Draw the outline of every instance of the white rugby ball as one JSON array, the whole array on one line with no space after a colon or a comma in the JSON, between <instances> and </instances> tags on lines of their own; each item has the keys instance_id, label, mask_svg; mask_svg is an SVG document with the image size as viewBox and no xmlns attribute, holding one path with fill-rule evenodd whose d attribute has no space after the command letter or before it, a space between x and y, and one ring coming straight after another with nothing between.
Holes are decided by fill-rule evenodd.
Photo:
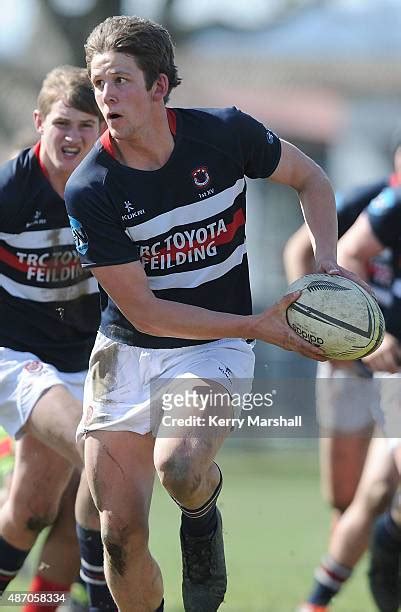
<instances>
[{"instance_id":1,"label":"white rugby ball","mask_svg":"<svg viewBox=\"0 0 401 612\"><path fill-rule=\"evenodd\" d=\"M383 339L385 328L384 318L379 306L374 298L359 285L344 277L325 274L309 274L297 280L289 286L287 293L302 290L302 294L287 310L287 321L291 328L300 336L312 344L321 347L324 353L329 359L344 360L352 360L359 359L375 351L380 345Z\"/></svg>"}]
</instances>

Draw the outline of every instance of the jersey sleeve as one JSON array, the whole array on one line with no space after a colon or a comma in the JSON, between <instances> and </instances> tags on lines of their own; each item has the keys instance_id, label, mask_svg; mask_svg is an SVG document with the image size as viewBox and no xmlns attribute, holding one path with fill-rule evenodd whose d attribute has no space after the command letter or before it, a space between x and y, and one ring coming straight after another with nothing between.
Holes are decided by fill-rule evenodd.
<instances>
[{"instance_id":1,"label":"jersey sleeve","mask_svg":"<svg viewBox=\"0 0 401 612\"><path fill-rule=\"evenodd\" d=\"M254 118L236 109L235 110L235 128L236 132L239 136L243 159L245 175L251 178L268 178L276 169L281 156L281 142L277 135Z\"/></svg>"},{"instance_id":2,"label":"jersey sleeve","mask_svg":"<svg viewBox=\"0 0 401 612\"><path fill-rule=\"evenodd\" d=\"M386 187L376 198L374 198L366 209L372 230L379 241L385 246L393 247L399 242L401 235L401 188Z\"/></svg>"},{"instance_id":3,"label":"jersey sleeve","mask_svg":"<svg viewBox=\"0 0 401 612\"><path fill-rule=\"evenodd\" d=\"M359 215L380 192L387 186L387 180L381 180L362 187L355 188L345 193L339 192L336 193L336 203L338 222L338 233L340 237L348 230L355 221Z\"/></svg>"},{"instance_id":4,"label":"jersey sleeve","mask_svg":"<svg viewBox=\"0 0 401 612\"><path fill-rule=\"evenodd\" d=\"M80 257L82 267L86 268L123 264L139 260L139 248L131 239L125 231L116 214L113 205L103 184L98 185L92 182L87 185L83 185L81 180L72 175L67 184L65 192L65 202L75 244Z\"/></svg>"},{"instance_id":5,"label":"jersey sleeve","mask_svg":"<svg viewBox=\"0 0 401 612\"><path fill-rule=\"evenodd\" d=\"M19 194L22 190L16 178L16 165L17 161L14 159L8 161L0 166L0 227L2 231L7 231L11 219L13 219L18 212L20 207L20 198Z\"/></svg>"}]
</instances>

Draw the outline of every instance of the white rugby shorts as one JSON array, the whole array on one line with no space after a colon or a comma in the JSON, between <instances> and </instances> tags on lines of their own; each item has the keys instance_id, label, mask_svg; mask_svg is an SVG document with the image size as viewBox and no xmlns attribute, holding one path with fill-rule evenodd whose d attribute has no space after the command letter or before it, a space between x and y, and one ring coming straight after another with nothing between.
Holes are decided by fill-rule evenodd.
<instances>
[{"instance_id":1,"label":"white rugby shorts","mask_svg":"<svg viewBox=\"0 0 401 612\"><path fill-rule=\"evenodd\" d=\"M214 381L223 386L232 397L234 393L243 394L251 391L255 359L252 345L241 339L224 339L193 346L171 349L149 349L127 345L110 339L99 332L90 359L87 378L85 383L83 416L77 431L77 439L91 431L101 430L114 431L130 431L144 435L152 430L152 425L155 421L154 410L161 412L162 408L160 402L155 400L157 389L183 379L204 379ZM241 410L240 406L237 411L237 417Z\"/></svg>"},{"instance_id":2,"label":"white rugby shorts","mask_svg":"<svg viewBox=\"0 0 401 612\"><path fill-rule=\"evenodd\" d=\"M396 440L401 438L401 371L393 374L385 372L375 372L374 378L380 390L380 424L385 436L392 439L391 446L393 447L397 446Z\"/></svg>"},{"instance_id":3,"label":"white rugby shorts","mask_svg":"<svg viewBox=\"0 0 401 612\"><path fill-rule=\"evenodd\" d=\"M44 392L55 385L64 385L76 399L83 400L83 387L87 371L72 373L60 372L53 366L43 362L33 353L16 351L0 346L0 424L7 431L9 435L18 438L20 430L24 426L37 402Z\"/></svg>"},{"instance_id":4,"label":"white rugby shorts","mask_svg":"<svg viewBox=\"0 0 401 612\"><path fill-rule=\"evenodd\" d=\"M368 378L362 374L358 364L354 363L348 367L343 367L334 366L329 362L318 362L316 377L316 405L318 422L321 429L329 433L354 433L362 430L382 419L380 415L380 395L378 385L374 383L372 378Z\"/></svg>"}]
</instances>

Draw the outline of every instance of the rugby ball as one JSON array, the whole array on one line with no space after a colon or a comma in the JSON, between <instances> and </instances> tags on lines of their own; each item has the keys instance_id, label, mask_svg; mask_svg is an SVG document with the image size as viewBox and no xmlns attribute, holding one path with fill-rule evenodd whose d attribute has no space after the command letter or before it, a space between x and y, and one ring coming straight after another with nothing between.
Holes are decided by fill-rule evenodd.
<instances>
[{"instance_id":1,"label":"rugby ball","mask_svg":"<svg viewBox=\"0 0 401 612\"><path fill-rule=\"evenodd\" d=\"M288 324L297 334L312 344L321 347L324 353L329 359L344 360L352 360L359 359L375 351L380 345L383 339L385 328L383 315L375 299L358 284L344 277L325 274L309 274L297 280L289 286L287 293L300 290L302 294L296 301L289 306L286 313Z\"/></svg>"}]
</instances>

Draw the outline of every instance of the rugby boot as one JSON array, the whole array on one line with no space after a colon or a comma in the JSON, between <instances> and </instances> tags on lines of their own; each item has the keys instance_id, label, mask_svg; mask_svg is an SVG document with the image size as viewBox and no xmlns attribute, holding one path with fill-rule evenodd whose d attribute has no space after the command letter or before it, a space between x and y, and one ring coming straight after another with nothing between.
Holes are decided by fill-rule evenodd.
<instances>
[{"instance_id":1,"label":"rugby boot","mask_svg":"<svg viewBox=\"0 0 401 612\"><path fill-rule=\"evenodd\" d=\"M209 536L195 537L187 536L181 529L180 536L182 553L183 573L182 592L185 612L216 612L223 601L227 586L227 578L225 562L221 514L217 508L217 526L215 532Z\"/></svg>"}]
</instances>

